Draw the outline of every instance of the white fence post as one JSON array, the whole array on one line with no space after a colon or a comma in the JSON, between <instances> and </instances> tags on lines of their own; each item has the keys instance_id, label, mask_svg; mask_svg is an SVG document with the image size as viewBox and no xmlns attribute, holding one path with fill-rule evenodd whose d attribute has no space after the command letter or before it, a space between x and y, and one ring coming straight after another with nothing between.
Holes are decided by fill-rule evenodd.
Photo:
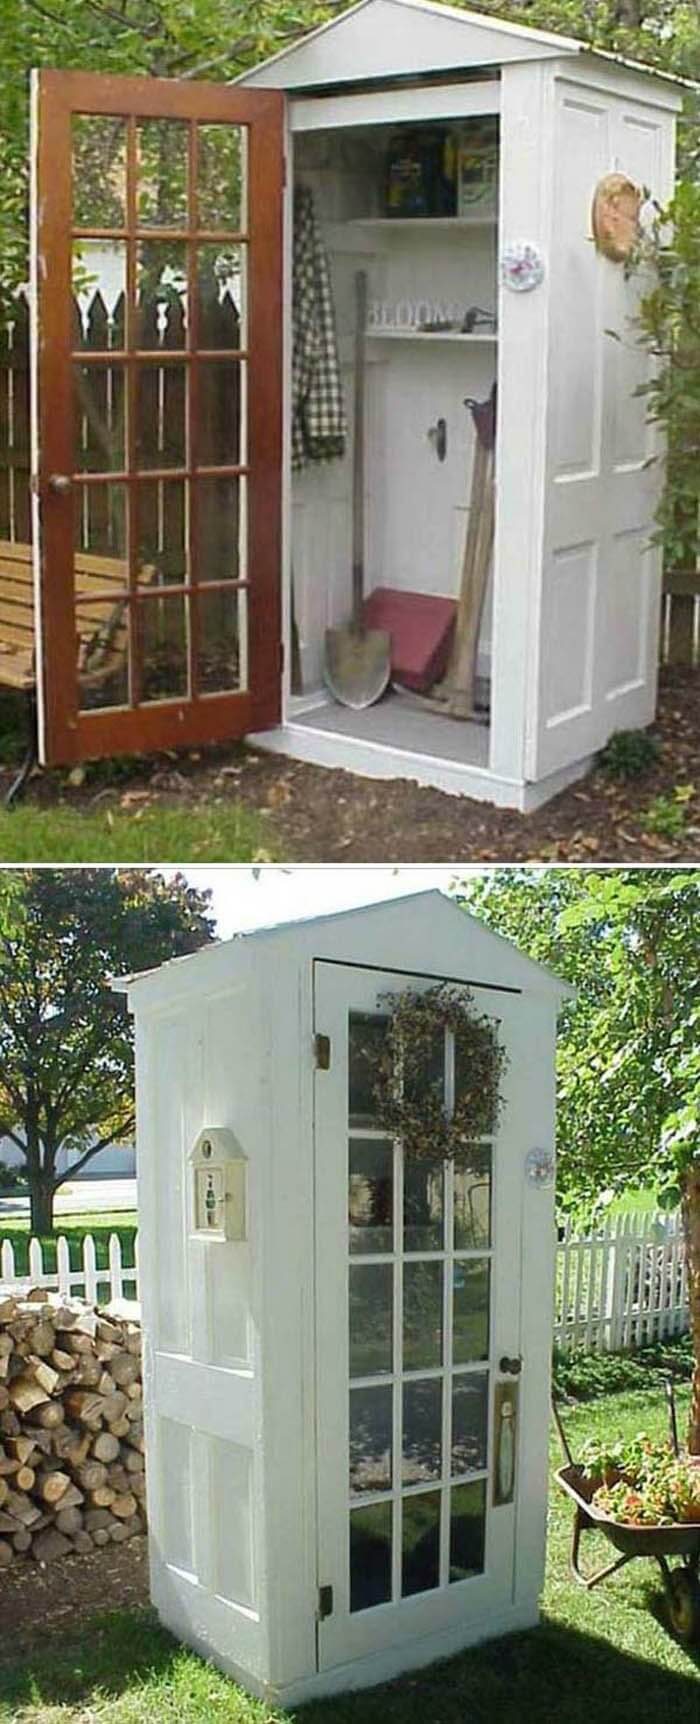
<instances>
[{"instance_id":1,"label":"white fence post","mask_svg":"<svg viewBox=\"0 0 700 1724\"><path fill-rule=\"evenodd\" d=\"M18 1252L8 1237L0 1245L0 1291L24 1295L34 1286L60 1292L63 1298L75 1294L85 1297L88 1302L106 1304L112 1299L126 1296L136 1301L139 1296L138 1271L138 1235L134 1233L133 1254L123 1249L118 1234L111 1233L108 1245L108 1266L98 1268L96 1242L92 1234L86 1234L82 1240L81 1267L71 1268L70 1245L64 1234L57 1237L56 1244L56 1270L48 1273L44 1265L44 1251L39 1240L32 1238L28 1243L26 1272L19 1274L17 1267Z\"/></svg>"},{"instance_id":2,"label":"white fence post","mask_svg":"<svg viewBox=\"0 0 700 1724\"><path fill-rule=\"evenodd\" d=\"M689 1325L687 1277L680 1216L651 1214L607 1218L592 1235L575 1238L567 1220L557 1247L555 1342L565 1351L581 1346L588 1352L619 1351L683 1332Z\"/></svg>"}]
</instances>

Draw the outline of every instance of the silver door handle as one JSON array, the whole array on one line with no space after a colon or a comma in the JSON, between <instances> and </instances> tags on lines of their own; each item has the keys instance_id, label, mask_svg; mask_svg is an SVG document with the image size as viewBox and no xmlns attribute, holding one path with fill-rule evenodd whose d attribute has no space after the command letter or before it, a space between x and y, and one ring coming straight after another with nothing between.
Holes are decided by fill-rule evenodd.
<instances>
[{"instance_id":1,"label":"silver door handle","mask_svg":"<svg viewBox=\"0 0 700 1724\"><path fill-rule=\"evenodd\" d=\"M72 480L69 475L63 474L50 474L48 481L49 488L54 492L58 494L66 494L72 490Z\"/></svg>"}]
</instances>

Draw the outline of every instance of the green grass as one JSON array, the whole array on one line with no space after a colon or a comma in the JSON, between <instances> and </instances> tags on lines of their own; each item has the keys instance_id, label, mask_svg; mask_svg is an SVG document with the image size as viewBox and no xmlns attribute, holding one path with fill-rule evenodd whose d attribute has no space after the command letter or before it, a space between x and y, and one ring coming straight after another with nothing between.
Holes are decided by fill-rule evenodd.
<instances>
[{"instance_id":1,"label":"green grass","mask_svg":"<svg viewBox=\"0 0 700 1724\"><path fill-rule=\"evenodd\" d=\"M271 849L265 822L247 810L223 803L217 806L157 806L138 812L109 811L89 812L63 805L45 809L21 804L10 811L0 809L0 862L89 862L172 863L217 862L242 863L277 860L277 851Z\"/></svg>"},{"instance_id":2,"label":"green grass","mask_svg":"<svg viewBox=\"0 0 700 1724\"><path fill-rule=\"evenodd\" d=\"M37 1653L0 1668L0 1724L156 1724L288 1724L301 1717L310 1724L638 1724L645 1719L673 1720L675 1724L697 1724L700 1713L700 1656L683 1651L666 1630L659 1575L650 1561L634 1563L590 1595L573 1584L567 1568L572 1516L568 1502L555 1489L550 1504L548 1562L542 1626L526 1633L492 1642L382 1688L317 1703L305 1709L283 1710L249 1699L239 1688L180 1646L156 1624L149 1612L116 1612L96 1618L79 1634L65 1629L56 1647L43 1645ZM630 1434L641 1428L660 1435L665 1429L664 1396L658 1391L610 1396L569 1412L566 1420L574 1452L589 1434ZM594 1534L583 1559L594 1564L609 1554L609 1547ZM679 1392L679 1412L685 1413L688 1391ZM552 1466L560 1464L553 1442Z\"/></svg>"},{"instance_id":3,"label":"green grass","mask_svg":"<svg viewBox=\"0 0 700 1724\"><path fill-rule=\"evenodd\" d=\"M123 1264L133 1264L133 1242L137 1224L135 1212L118 1211L56 1216L55 1233L41 1238L44 1272L51 1274L56 1271L56 1246L58 1236L64 1235L68 1241L71 1265L76 1270L82 1266L81 1247L84 1236L89 1232L95 1239L97 1268L108 1267L110 1234L116 1233L120 1239ZM17 1275L27 1275L28 1268L29 1227L27 1217L9 1217L0 1220L0 1242L7 1237L12 1242Z\"/></svg>"}]
</instances>

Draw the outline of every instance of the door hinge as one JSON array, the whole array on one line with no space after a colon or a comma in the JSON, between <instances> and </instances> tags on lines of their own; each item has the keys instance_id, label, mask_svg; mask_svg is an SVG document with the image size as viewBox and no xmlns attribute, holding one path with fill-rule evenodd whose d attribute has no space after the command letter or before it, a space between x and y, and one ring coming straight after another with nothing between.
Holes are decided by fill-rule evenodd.
<instances>
[{"instance_id":1,"label":"door hinge","mask_svg":"<svg viewBox=\"0 0 700 1724\"><path fill-rule=\"evenodd\" d=\"M330 1585L320 1586L318 1593L318 1599L317 1616L319 1621L323 1621L332 1615L334 1607L333 1594L333 1587Z\"/></svg>"},{"instance_id":2,"label":"door hinge","mask_svg":"<svg viewBox=\"0 0 700 1724\"><path fill-rule=\"evenodd\" d=\"M329 1071L331 1062L331 1042L329 1036L322 1034L316 1034L314 1040L315 1065L317 1070Z\"/></svg>"}]
</instances>

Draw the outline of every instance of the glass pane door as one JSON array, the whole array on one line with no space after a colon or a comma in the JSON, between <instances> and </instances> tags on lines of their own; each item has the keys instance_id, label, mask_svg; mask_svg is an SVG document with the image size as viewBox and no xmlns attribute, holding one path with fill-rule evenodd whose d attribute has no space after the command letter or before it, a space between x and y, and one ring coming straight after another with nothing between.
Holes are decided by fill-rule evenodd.
<instances>
[{"instance_id":1,"label":"glass pane door","mask_svg":"<svg viewBox=\"0 0 700 1724\"><path fill-rule=\"evenodd\" d=\"M381 1126L375 1109L373 1067L386 1032L386 994L429 987L432 981L342 965L318 964L316 1025L330 1040L330 1066L316 1076L315 1164L319 1519L319 1584L333 1588L333 1612L318 1623L320 1668L383 1652L418 1634L461 1633L465 1620L481 1621L511 1607L519 1440L515 1429L514 1489L506 1502L494 1495L501 1356L519 1353L521 1119L507 1101L517 1060L506 1068L504 1112L492 1134L466 1144L458 1165L409 1152ZM469 1075L459 1070L451 1032L440 1034L420 1080L436 1090L449 1114ZM519 1000L474 988L475 1003L507 1050L517 1047Z\"/></svg>"},{"instance_id":2,"label":"glass pane door","mask_svg":"<svg viewBox=\"0 0 700 1724\"><path fill-rule=\"evenodd\" d=\"M471 1144L462 1166L409 1155L372 1123L371 1057L385 1025L381 1015L350 1012L348 1024L348 1224L347 1235L349 1406L348 1486L350 1605L352 1613L446 1586L483 1572L489 1443L492 1238L491 1231L492 1141ZM448 1031L436 1047L427 1078L450 1110L458 1091L453 1037Z\"/></svg>"},{"instance_id":3,"label":"glass pane door","mask_svg":"<svg viewBox=\"0 0 700 1724\"><path fill-rule=\"evenodd\" d=\"M270 671L279 679L279 506L270 489L280 438L281 260L281 100L212 86L51 74L39 83L38 375L40 408L41 622L45 691L42 720L45 758L199 741L234 735L277 716Z\"/></svg>"}]
</instances>

